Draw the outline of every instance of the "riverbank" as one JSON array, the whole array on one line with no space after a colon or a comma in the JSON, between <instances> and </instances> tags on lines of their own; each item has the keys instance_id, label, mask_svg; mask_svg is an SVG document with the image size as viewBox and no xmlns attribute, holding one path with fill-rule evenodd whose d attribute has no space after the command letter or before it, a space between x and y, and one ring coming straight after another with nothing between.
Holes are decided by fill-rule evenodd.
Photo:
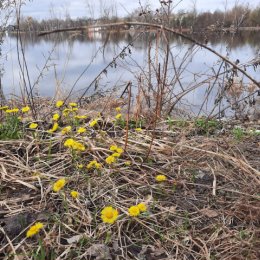
<instances>
[{"instance_id":1,"label":"riverbank","mask_svg":"<svg viewBox=\"0 0 260 260\"><path fill-rule=\"evenodd\" d=\"M161 259L259 259L260 234L259 230L260 208L259 192L260 184L260 145L259 122L244 124L237 121L222 122L201 118L194 121L188 121L160 118L156 124L141 115L128 117L127 109L123 101L119 100L103 104L107 108L103 111L96 111L94 104L86 104L81 107L74 103L69 104L44 102L37 111L37 120L33 120L30 107L13 107L1 109L0 171L1 176L0 211L0 257L5 259ZM28 233L28 229L36 223L34 232Z\"/></svg>"}]
</instances>

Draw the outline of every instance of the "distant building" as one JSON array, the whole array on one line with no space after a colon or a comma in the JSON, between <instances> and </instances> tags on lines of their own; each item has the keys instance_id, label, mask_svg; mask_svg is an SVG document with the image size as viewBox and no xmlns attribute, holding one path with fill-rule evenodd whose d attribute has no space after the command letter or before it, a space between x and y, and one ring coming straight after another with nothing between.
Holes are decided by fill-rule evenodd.
<instances>
[{"instance_id":1,"label":"distant building","mask_svg":"<svg viewBox=\"0 0 260 260\"><path fill-rule=\"evenodd\" d=\"M13 31L17 30L18 29L17 26L13 25L8 25L6 28L6 30L10 32Z\"/></svg>"}]
</instances>

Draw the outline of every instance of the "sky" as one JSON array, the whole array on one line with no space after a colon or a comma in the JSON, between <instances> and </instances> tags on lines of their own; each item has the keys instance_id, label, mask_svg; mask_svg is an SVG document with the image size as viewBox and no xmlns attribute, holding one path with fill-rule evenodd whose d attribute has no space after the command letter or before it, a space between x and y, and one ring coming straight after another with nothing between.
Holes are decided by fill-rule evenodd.
<instances>
[{"instance_id":1,"label":"sky","mask_svg":"<svg viewBox=\"0 0 260 260\"><path fill-rule=\"evenodd\" d=\"M30 16L37 19L45 19L54 16L58 18L64 18L67 12L70 16L70 17L74 19L80 17L91 17L90 10L93 10L96 18L100 13L100 3L102 3L106 6L112 5L116 6L118 16L124 16L131 12L139 6L139 0L72 0L74 1L66 0L32 0L30 1L26 0L27 4L22 8L22 14L25 16ZM227 7L232 8L237 1L241 4L249 4L249 7L254 7L260 4L260 0L192 0L173 0L173 4L174 3L182 2L176 7L176 10L185 9L191 10L193 5L192 3L196 1L196 7L198 11L205 11L224 10L225 2L228 2ZM141 0L142 3L149 2L152 8L158 7L159 0ZM50 11L53 10L54 12Z\"/></svg>"}]
</instances>

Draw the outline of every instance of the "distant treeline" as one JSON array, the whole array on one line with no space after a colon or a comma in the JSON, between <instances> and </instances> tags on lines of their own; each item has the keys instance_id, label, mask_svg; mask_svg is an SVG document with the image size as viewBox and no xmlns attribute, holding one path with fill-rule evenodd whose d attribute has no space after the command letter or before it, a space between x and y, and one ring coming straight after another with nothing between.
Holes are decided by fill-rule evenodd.
<instances>
[{"instance_id":1,"label":"distant treeline","mask_svg":"<svg viewBox=\"0 0 260 260\"><path fill-rule=\"evenodd\" d=\"M250 9L246 6L238 5L229 10L225 11L206 12L198 13L195 11L180 11L177 13L173 13L166 19L169 26L176 28L192 28L193 30L200 29L221 30L219 29L232 27L236 28L243 27L260 27L260 5L254 9ZM122 21L148 21L154 22L155 19L160 19L161 22L164 17L160 9L153 12L149 11L145 12L139 12L137 10L126 18L110 17L103 17L97 20L86 18L71 19L69 16L64 19L57 19L59 18L38 21L38 20L31 17L22 17L19 23L20 30L27 31L44 31L74 27L78 27L90 25Z\"/></svg>"}]
</instances>

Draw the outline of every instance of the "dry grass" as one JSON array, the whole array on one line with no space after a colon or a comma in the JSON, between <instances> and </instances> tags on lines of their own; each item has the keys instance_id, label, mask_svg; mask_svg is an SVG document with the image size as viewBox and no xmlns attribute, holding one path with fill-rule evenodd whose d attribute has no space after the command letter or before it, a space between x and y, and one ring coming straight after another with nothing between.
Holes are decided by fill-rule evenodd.
<instances>
[{"instance_id":1,"label":"dry grass","mask_svg":"<svg viewBox=\"0 0 260 260\"><path fill-rule=\"evenodd\" d=\"M155 130L144 129L140 132L130 129L128 135L127 149L114 165L110 166L105 163L105 158L112 153L108 148L113 144L124 147L126 134L125 130L113 125L110 119L104 118L94 130L88 129L87 134L76 137L87 145L86 151L75 156L62 145L66 137L56 134L51 136L38 129L38 138L32 138L32 134L29 130L23 140L0 141L0 223L0 259L56 259L189 259L222 259L234 260L243 259L259 259L260 237L260 155L259 136L248 137L241 141L235 141L230 134L205 136L194 135L193 125L171 129L162 121ZM120 218L112 225L102 223L99 212L109 204L120 211ZM148 211L135 218L128 216L127 211L129 207L143 201L148 207ZM45 229L33 238L26 238L25 231L36 221L42 221ZM94 158L103 165L101 170L78 169L77 165L81 163L85 165ZM52 184L61 177L67 178L68 182L60 194L52 191ZM156 174L165 174L168 178L167 182L159 183L154 180ZM71 190L78 190L81 196L76 200L69 195ZM153 142L149 156L148 152L152 138ZM131 160L130 167L124 164Z\"/></svg>"}]
</instances>

